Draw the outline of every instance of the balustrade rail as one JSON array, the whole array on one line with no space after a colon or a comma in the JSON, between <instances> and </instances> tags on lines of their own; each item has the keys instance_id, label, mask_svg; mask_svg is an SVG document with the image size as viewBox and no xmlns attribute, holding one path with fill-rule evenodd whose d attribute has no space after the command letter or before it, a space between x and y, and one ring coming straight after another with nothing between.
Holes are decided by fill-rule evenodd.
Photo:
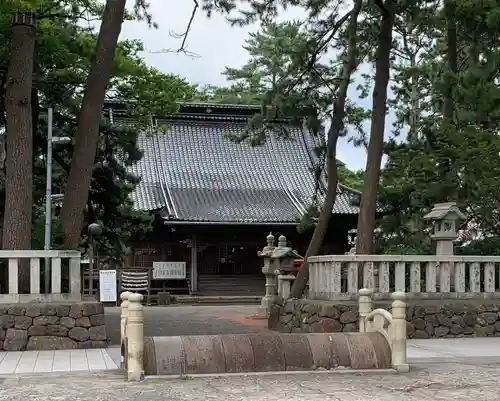
<instances>
[{"instance_id":1,"label":"balustrade rail","mask_svg":"<svg viewBox=\"0 0 500 401\"><path fill-rule=\"evenodd\" d=\"M37 250L0 250L0 271L2 271L3 281L6 285L2 286L0 290L0 303L37 302L48 302L68 300L69 301L77 301L81 300L81 254L77 251L69 251L51 250L47 251ZM30 264L30 294L19 294L19 276L20 264L24 262ZM45 294L41 292L41 263L48 259L50 260L50 280L51 290L50 294ZM67 292L63 292L63 277L68 280ZM67 267L67 274L63 274L63 272Z\"/></svg>"},{"instance_id":2,"label":"balustrade rail","mask_svg":"<svg viewBox=\"0 0 500 401\"><path fill-rule=\"evenodd\" d=\"M407 292L410 298L458 298L462 299L475 298L500 298L500 256L447 256L425 255L325 255L308 258L310 268L309 291L308 297L312 299L325 300L356 300L358 290L362 288L374 289L374 299L388 299L391 292L398 291Z\"/></svg>"}]
</instances>

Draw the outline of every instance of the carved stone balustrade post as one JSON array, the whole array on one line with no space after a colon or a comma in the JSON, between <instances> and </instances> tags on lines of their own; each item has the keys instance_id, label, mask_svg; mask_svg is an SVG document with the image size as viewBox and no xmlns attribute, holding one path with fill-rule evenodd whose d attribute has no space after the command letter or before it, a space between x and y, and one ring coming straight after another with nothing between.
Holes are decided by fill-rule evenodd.
<instances>
[{"instance_id":1,"label":"carved stone balustrade post","mask_svg":"<svg viewBox=\"0 0 500 401\"><path fill-rule=\"evenodd\" d=\"M144 377L143 352L144 354L144 319L142 302L144 298L142 294L133 293L128 296L129 303L128 308L128 313L126 333L127 337L127 375L128 381L142 381Z\"/></svg>"},{"instance_id":2,"label":"carved stone balustrade post","mask_svg":"<svg viewBox=\"0 0 500 401\"><path fill-rule=\"evenodd\" d=\"M403 372L404 373L409 371L409 366L407 360L407 333L406 326L407 328L406 315L406 294L402 292L395 292L390 295L393 300L392 305L392 323L390 326L390 332L392 356L392 367L399 372Z\"/></svg>"},{"instance_id":3,"label":"carved stone balustrade post","mask_svg":"<svg viewBox=\"0 0 500 401\"><path fill-rule=\"evenodd\" d=\"M366 318L370 313L373 309L372 298L373 293L373 289L364 288L359 290L359 296L358 300L359 306L358 305L359 315L359 332L366 332Z\"/></svg>"},{"instance_id":4,"label":"carved stone balustrade post","mask_svg":"<svg viewBox=\"0 0 500 401\"><path fill-rule=\"evenodd\" d=\"M128 316L128 310L129 302L128 297L133 293L126 291L120 294L121 304L121 320L120 324L121 334L121 340L120 344L121 348L121 368L125 368L125 350L126 328Z\"/></svg>"}]
</instances>

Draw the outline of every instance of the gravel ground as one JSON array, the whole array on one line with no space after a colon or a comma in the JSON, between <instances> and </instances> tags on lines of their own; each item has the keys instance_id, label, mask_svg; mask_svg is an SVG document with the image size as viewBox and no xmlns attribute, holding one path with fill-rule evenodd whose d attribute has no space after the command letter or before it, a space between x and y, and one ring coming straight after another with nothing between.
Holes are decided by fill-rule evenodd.
<instances>
[{"instance_id":1,"label":"gravel ground","mask_svg":"<svg viewBox=\"0 0 500 401\"><path fill-rule=\"evenodd\" d=\"M267 325L267 321L250 319L247 318L256 313L257 309L256 305L240 305L220 306L185 306L151 307L144 307L144 326L145 336L169 336L213 334L235 334L255 332L262 329ZM109 307L105 309L107 332L108 337L113 345L118 345L120 340L120 307Z\"/></svg>"},{"instance_id":2,"label":"gravel ground","mask_svg":"<svg viewBox=\"0 0 500 401\"><path fill-rule=\"evenodd\" d=\"M440 401L500 400L500 391L497 381L500 374L500 364L469 364L465 361L461 363L447 363L422 366L405 375L388 374L328 373L322 374L314 373L310 374L197 378L187 377L183 379L170 380L150 379L138 384L125 382L122 373L112 372L104 374L25 376L13 376L0 378L0 401L120 401L124 400L139 401L225 401L233 400L264 401L323 401L327 400L358 401L410 401L419 400Z\"/></svg>"}]
</instances>

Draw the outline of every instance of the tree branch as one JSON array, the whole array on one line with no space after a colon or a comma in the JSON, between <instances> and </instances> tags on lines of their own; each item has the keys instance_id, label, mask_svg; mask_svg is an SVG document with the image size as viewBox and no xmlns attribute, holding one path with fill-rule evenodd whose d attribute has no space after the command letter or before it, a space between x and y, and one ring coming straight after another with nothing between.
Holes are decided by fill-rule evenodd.
<instances>
[{"instance_id":1,"label":"tree branch","mask_svg":"<svg viewBox=\"0 0 500 401\"><path fill-rule=\"evenodd\" d=\"M176 39L182 39L180 47L177 49L161 49L157 51L148 51L148 53L153 54L176 53L182 53L188 56L193 58L197 58L202 57L198 54L187 50L187 39L191 30L193 22L199 6L198 0L193 0L194 5L185 31L182 33L177 33L174 31L170 30L169 33L170 36Z\"/></svg>"}]
</instances>

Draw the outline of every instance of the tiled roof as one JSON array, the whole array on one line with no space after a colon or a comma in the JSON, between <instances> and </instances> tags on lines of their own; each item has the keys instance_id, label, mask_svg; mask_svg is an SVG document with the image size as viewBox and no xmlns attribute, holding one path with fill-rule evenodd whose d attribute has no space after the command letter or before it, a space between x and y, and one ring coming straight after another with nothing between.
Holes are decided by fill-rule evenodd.
<instances>
[{"instance_id":1,"label":"tiled roof","mask_svg":"<svg viewBox=\"0 0 500 401\"><path fill-rule=\"evenodd\" d=\"M138 209L150 211L161 209L171 218L186 221L229 222L296 222L311 202L315 187L314 178L311 169L314 157L314 144L310 135L305 133L299 128L290 128L290 139L284 139L270 132L264 145L252 146L247 143L234 143L227 139L227 135L242 133L246 125L247 117L236 115L223 111L224 115L214 115L186 113L167 119L157 121L158 125L168 124L167 132L140 135L139 146L144 152L142 159L132 167L132 172L142 178L133 198ZM333 212L339 214L356 214L360 210L351 203L358 193L339 184L339 190Z\"/></svg>"}]
</instances>

